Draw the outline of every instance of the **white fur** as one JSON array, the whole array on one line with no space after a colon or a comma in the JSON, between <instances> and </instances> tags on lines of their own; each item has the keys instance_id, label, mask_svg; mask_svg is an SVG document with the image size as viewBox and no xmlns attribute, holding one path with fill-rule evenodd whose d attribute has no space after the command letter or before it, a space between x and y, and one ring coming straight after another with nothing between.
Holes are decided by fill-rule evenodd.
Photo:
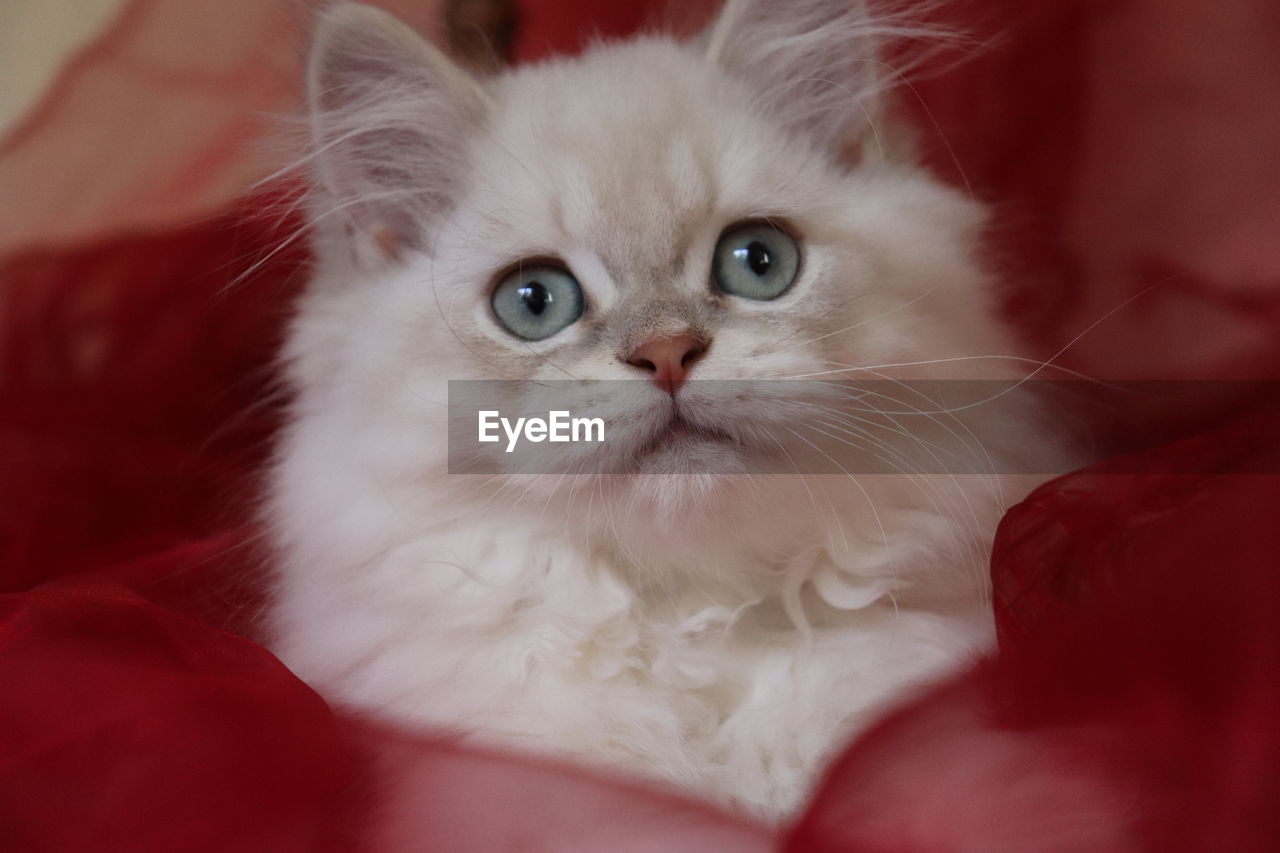
<instances>
[{"instance_id":1,"label":"white fur","mask_svg":"<svg viewBox=\"0 0 1280 853\"><path fill-rule=\"evenodd\" d=\"M664 334L694 316L715 338L695 378L756 379L857 372L863 378L1015 376L1006 359L935 361L1016 352L993 312L986 277L973 258L983 212L909 164L840 165L848 134L867 132L865 109L810 85L779 101L786 79L758 80L750 39L765 38L773 77L790 67L785 23L823 31L822 64L800 63L798 73L861 88L859 70L831 46L850 22L847 4L760 2L764 37L736 10L702 47L656 38L596 47L581 58L523 68L479 86L378 12L343 5L322 20L312 71L316 137L316 273L293 326L284 361L296 399L274 471L268 513L280 560L272 626L281 658L332 699L383 718L570 756L673 783L775 819L795 808L832 752L888 702L987 648L991 635L984 563L1002 507L1027 487L986 476L449 476L444 409L447 379L638 378L617 349L638 334ZM757 303L708 295L710 249L727 224L751 216L782 217L800 234L805 263L799 282L777 302ZM519 342L493 322L486 298L494 274L522 256L559 255L581 282L591 307L580 323L539 343ZM1035 452L1038 431L1030 409L979 450L1005 462ZM632 382L614 423L641 431L664 392ZM705 397L696 408L720 425L762 418L760 402ZM879 447L917 453L922 442L884 439ZM937 441L959 433L931 418ZM812 59L813 38L792 45ZM358 51L382 57L370 72Z\"/></svg>"}]
</instances>

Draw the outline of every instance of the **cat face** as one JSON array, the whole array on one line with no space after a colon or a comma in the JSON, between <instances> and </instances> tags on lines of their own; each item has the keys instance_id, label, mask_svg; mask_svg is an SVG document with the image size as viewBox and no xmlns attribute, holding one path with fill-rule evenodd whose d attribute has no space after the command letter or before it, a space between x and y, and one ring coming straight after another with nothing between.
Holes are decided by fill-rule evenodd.
<instances>
[{"instance_id":1,"label":"cat face","mask_svg":"<svg viewBox=\"0 0 1280 853\"><path fill-rule=\"evenodd\" d=\"M583 57L523 68L481 86L391 19L363 7L341 6L322 24L311 69L317 173L317 281L303 306L290 349L296 378L314 409L345 408L346 423L387 467L387 476L430 467L445 379L618 380L581 390L583 406L606 416L607 444L567 446L563 471L605 468L638 476L608 479L610 495L682 518L705 503L715 477L651 478L654 472L732 473L801 448L806 437L789 428L800 406L822 403L823 383L780 386L776 401L696 381L910 377L917 362L1008 350L972 253L982 215L975 205L883 150L874 81L854 51L868 48L874 27L850 3L808 1L730 6L703 45L652 39L596 48ZM521 489L555 493L561 480L522 480ZM934 364L924 375L972 375Z\"/></svg>"},{"instance_id":2,"label":"cat face","mask_svg":"<svg viewBox=\"0 0 1280 853\"><path fill-rule=\"evenodd\" d=\"M681 340L682 351L663 356L689 378L759 378L798 375L815 367L809 340L854 315L865 316L897 302L885 297L874 251L858 251L857 211L840 196L877 192L871 181L861 189L822 155L755 113L750 92L696 55L666 42L642 42L596 52L582 61L517 73L495 88L492 120L473 148L475 183L443 221L432 249L437 269L451 279L444 287L470 307L465 336L499 364L504 378L655 379L660 365L641 351L665 340ZM547 296L557 309L543 311Z\"/></svg>"}]
</instances>

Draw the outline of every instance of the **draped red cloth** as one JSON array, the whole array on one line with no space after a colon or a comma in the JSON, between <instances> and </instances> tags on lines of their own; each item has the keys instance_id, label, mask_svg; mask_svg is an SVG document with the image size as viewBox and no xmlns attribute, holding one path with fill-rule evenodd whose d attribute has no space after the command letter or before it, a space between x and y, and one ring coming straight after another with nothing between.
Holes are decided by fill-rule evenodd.
<instances>
[{"instance_id":1,"label":"draped red cloth","mask_svg":"<svg viewBox=\"0 0 1280 853\"><path fill-rule=\"evenodd\" d=\"M257 476L279 419L269 366L306 257L274 195L230 200L267 167L236 140L254 135L260 112L291 94L297 21L255 18L267 4L229 2L179 50L181 4L136 1L110 31L71 64L43 104L0 145L0 679L0 848L17 851L684 850L884 851L1280 849L1280 534L1273 520L1280 505L1280 417L1220 403L1189 437L1047 483L1003 519L992 563L1001 650L974 670L913 699L847 748L797 823L775 833L696 803L547 762L378 731L336 713L253 639L264 592L252 514ZM1280 366L1280 172L1280 102L1268 96L1280 81L1280 12L1268 1L961 2L947 12L987 44L974 58L916 84L923 148L933 164L996 205L993 251L1008 275L1008 310L1038 352L1102 377L1271 378ZM520 57L576 48L591 26L622 34L647 19L648 5L567 2L527 3ZM124 116L89 106L131 90L139 100ZM190 114L165 107L186 99L214 98ZM398 4L425 23L429 5Z\"/></svg>"}]
</instances>

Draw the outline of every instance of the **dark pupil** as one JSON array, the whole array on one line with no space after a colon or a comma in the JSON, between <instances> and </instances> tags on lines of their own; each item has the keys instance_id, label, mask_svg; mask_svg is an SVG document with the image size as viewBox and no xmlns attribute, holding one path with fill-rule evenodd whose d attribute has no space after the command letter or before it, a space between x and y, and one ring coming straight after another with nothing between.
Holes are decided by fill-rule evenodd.
<instances>
[{"instance_id":1,"label":"dark pupil","mask_svg":"<svg viewBox=\"0 0 1280 853\"><path fill-rule=\"evenodd\" d=\"M758 276L763 277L769 270L772 264L771 256L767 247L758 241L753 241L745 249L745 260L750 269Z\"/></svg>"},{"instance_id":2,"label":"dark pupil","mask_svg":"<svg viewBox=\"0 0 1280 853\"><path fill-rule=\"evenodd\" d=\"M539 282L535 281L522 286L519 290L521 300L531 313L540 316L551 302L551 296L545 286Z\"/></svg>"}]
</instances>

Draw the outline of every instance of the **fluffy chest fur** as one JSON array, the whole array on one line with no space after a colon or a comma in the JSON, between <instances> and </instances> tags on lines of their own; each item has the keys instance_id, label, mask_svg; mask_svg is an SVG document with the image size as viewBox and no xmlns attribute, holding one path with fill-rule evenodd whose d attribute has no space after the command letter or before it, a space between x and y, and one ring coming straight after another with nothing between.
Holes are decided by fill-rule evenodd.
<instances>
[{"instance_id":1,"label":"fluffy chest fur","mask_svg":"<svg viewBox=\"0 0 1280 853\"><path fill-rule=\"evenodd\" d=\"M563 521L533 516L486 521L436 508L436 524L385 531L380 557L360 565L325 557L327 542L317 541L305 575L287 575L277 616L283 659L333 698L389 719L555 753L677 784L775 819L797 804L832 751L906 686L924 680L987 645L990 619L980 599L906 603L895 601L891 585L874 579L846 586L838 608L806 588L797 598L806 623L797 626L785 604L787 586L834 569L824 548L796 548L791 561L761 568L748 558L727 557L722 570L764 579L749 599L743 589L645 586L640 567L565 535ZM831 533L816 524L809 534L819 542ZM388 497L368 495L370 506Z\"/></svg>"}]
</instances>

